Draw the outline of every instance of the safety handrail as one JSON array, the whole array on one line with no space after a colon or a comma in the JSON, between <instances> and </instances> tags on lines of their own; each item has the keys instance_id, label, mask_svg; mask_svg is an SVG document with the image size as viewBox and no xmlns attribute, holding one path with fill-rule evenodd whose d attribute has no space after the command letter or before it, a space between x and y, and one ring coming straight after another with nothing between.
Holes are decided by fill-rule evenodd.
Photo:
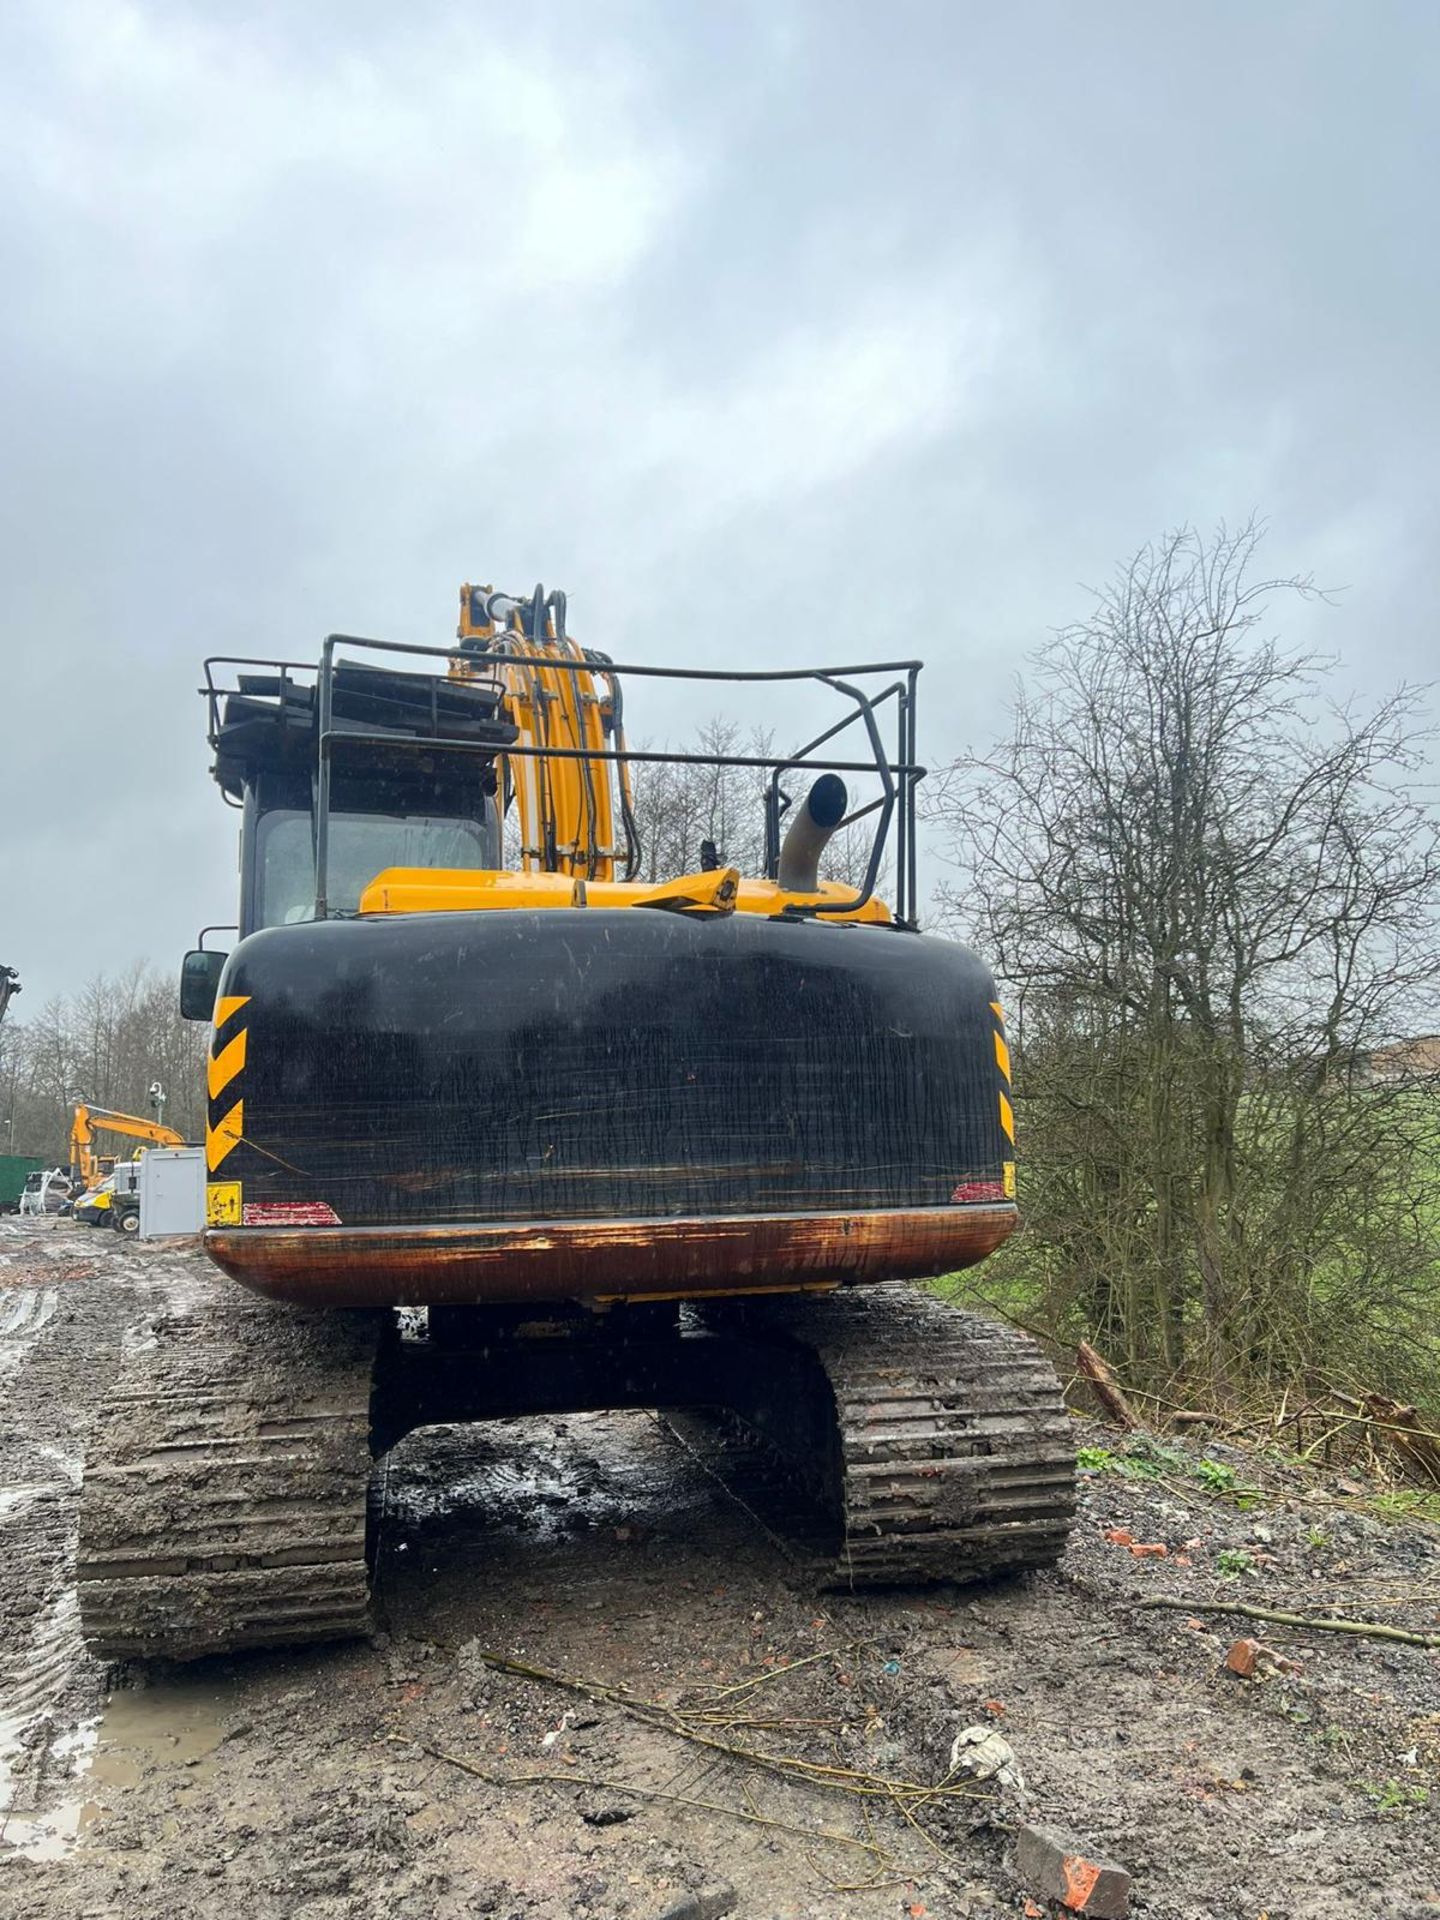
<instances>
[{"instance_id":1,"label":"safety handrail","mask_svg":"<svg viewBox=\"0 0 1440 1920\"><path fill-rule=\"evenodd\" d=\"M896 859L894 921L902 927L914 927L917 901L915 790L926 771L915 758L918 660L892 660L851 665L760 669L663 666L605 661L607 674L708 683L762 684L816 682L852 703L850 711L792 752L764 754L724 753L645 748L567 748L448 737L437 712L432 734L363 730L334 724L336 651L343 647L481 666L485 657L448 645L428 645L333 632L324 639L319 662L232 655L211 655L204 662L209 744L220 748L222 700L241 689L220 682L217 669L265 669L279 678L275 699L279 721L292 688L314 699L318 762L315 797L316 919L328 917L328 864L332 765L336 748L357 744L432 753L613 763L761 769L771 774L765 789L765 864L770 879L778 872L780 822L789 799L780 786L781 775L797 769L871 775L881 781L881 796L847 814L842 827L878 813L864 881L854 898L790 906L786 916L796 918L855 913L874 896L893 827ZM818 751L857 723L866 735L870 758L812 758ZM594 661L507 651L506 663L580 674L593 670ZM878 715L894 701L894 748L886 748ZM875 694L853 683L898 675Z\"/></svg>"}]
</instances>

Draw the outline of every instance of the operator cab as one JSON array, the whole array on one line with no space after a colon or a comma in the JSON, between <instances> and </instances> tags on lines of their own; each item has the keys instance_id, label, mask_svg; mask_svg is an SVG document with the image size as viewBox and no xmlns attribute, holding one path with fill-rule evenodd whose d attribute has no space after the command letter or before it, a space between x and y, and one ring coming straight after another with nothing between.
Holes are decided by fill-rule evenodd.
<instances>
[{"instance_id":1,"label":"operator cab","mask_svg":"<svg viewBox=\"0 0 1440 1920\"><path fill-rule=\"evenodd\" d=\"M499 717L502 690L494 680L396 671L340 661L332 673L330 712L322 719L317 685L294 663L253 661L226 664L268 669L237 674L233 687L218 687L207 671L214 778L241 815L240 934L313 920L317 904L317 819L322 757L329 759L325 911L330 916L354 914L365 886L385 868L495 868L501 864L502 833L495 754L515 740L516 728ZM181 1010L187 1018L210 1019L226 954L198 949L186 956L181 979ZM434 752L415 749L429 739Z\"/></svg>"}]
</instances>

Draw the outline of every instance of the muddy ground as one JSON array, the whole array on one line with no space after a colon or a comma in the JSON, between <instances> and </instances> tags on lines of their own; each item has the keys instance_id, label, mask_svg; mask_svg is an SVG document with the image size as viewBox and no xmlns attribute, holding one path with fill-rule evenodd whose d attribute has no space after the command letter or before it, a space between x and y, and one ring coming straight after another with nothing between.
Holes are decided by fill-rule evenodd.
<instances>
[{"instance_id":1,"label":"muddy ground","mask_svg":"<svg viewBox=\"0 0 1440 1920\"><path fill-rule=\"evenodd\" d=\"M0 1221L0 1696L0 1913L35 1920L221 1920L431 1920L735 1914L745 1919L1051 1913L1012 1870L1016 1823L1042 1821L1133 1874L1132 1911L1156 1920L1312 1920L1440 1912L1440 1653L1382 1640L1251 1624L1204 1610L1215 1599L1339 1613L1440 1633L1440 1535L1378 1517L1357 1484L1219 1448L1117 1441L1077 1424L1092 1463L1070 1552L1056 1572L981 1589L854 1599L823 1593L779 1534L786 1498L750 1481L743 1507L716 1478L717 1463L643 1413L542 1420L414 1435L383 1467L376 1636L368 1643L159 1669L102 1668L80 1646L71 1578L76 1492L87 1422L115 1362L160 1311L224 1284L195 1253L135 1244L66 1223ZM1025 1787L940 1793L898 1811L885 1781L944 1782L955 1734L976 1725L997 1729L1012 1747ZM1300 1669L1241 1679L1222 1666L1228 1646L1250 1633ZM807 1785L683 1734L836 1769ZM494 1667L487 1653L592 1682L591 1695Z\"/></svg>"}]
</instances>

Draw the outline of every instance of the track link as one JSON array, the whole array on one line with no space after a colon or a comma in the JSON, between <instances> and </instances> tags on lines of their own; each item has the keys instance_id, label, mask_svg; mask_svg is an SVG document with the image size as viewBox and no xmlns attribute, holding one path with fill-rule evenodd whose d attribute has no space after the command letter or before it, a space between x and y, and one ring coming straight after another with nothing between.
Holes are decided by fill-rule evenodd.
<instances>
[{"instance_id":1,"label":"track link","mask_svg":"<svg viewBox=\"0 0 1440 1920\"><path fill-rule=\"evenodd\" d=\"M369 1587L366 1540L371 1372L379 1328L375 1316L333 1312L313 1316L220 1288L202 1310L161 1323L154 1345L132 1355L106 1399L89 1447L82 1493L78 1571L81 1622L92 1649L103 1656L190 1659L232 1649L344 1638L366 1631Z\"/></svg>"},{"instance_id":2,"label":"track link","mask_svg":"<svg viewBox=\"0 0 1440 1920\"><path fill-rule=\"evenodd\" d=\"M1075 1506L1075 1448L1058 1381L1046 1358L1031 1339L909 1287L859 1288L819 1300L768 1304L762 1320L767 1330L813 1351L834 1404L829 1413L830 1445L792 1463L840 1525L840 1539L827 1582L845 1589L969 1581L1053 1563L1064 1549Z\"/></svg>"}]
</instances>

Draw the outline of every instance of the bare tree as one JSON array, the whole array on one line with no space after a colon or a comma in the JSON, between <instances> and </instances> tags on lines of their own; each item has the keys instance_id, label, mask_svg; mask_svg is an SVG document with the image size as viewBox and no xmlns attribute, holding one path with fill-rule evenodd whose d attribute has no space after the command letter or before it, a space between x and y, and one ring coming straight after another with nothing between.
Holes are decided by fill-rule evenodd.
<instances>
[{"instance_id":1,"label":"bare tree","mask_svg":"<svg viewBox=\"0 0 1440 1920\"><path fill-rule=\"evenodd\" d=\"M653 883L700 870L702 842L711 842L722 864L737 867L746 878L765 874L765 794L770 774L762 767L636 763L633 769L636 817L642 849L640 877ZM764 758L774 751L773 734L758 728L745 733L731 721L713 718L699 728L688 750L702 755ZM873 820L841 828L827 848L821 869L826 877L858 887L865 877L871 850ZM796 769L782 783L797 794L808 790L808 776Z\"/></svg>"},{"instance_id":2,"label":"bare tree","mask_svg":"<svg viewBox=\"0 0 1440 1920\"><path fill-rule=\"evenodd\" d=\"M702 842L711 841L722 864L739 867L747 876L764 872L764 798L767 776L762 768L636 762L631 770L642 858L639 877L653 883L700 870ZM734 722L713 718L699 726L693 740L684 747L665 751L688 751L704 755L762 757L772 751L771 735L758 729L745 735Z\"/></svg>"},{"instance_id":3,"label":"bare tree","mask_svg":"<svg viewBox=\"0 0 1440 1920\"><path fill-rule=\"evenodd\" d=\"M0 1039L0 1109L6 1146L64 1161L74 1103L81 1098L93 1104L143 1116L148 1114L148 1088L158 1078L167 1090L166 1122L192 1140L202 1139L205 1120L204 1061L209 1029L180 1019L175 981L141 964L118 978L97 975L73 1000L51 999L30 1025L7 1020Z\"/></svg>"},{"instance_id":4,"label":"bare tree","mask_svg":"<svg viewBox=\"0 0 1440 1920\"><path fill-rule=\"evenodd\" d=\"M1326 699L1327 662L1284 650L1260 631L1274 601L1315 592L1309 580L1264 578L1255 567L1261 530L1252 524L1205 538L1186 528L1143 550L1097 596L1089 618L1056 636L1016 699L1010 736L989 755L964 755L943 776L929 806L963 878L946 903L988 951L1016 1004L1018 1081L1031 1161L1027 1262L1057 1311L1068 1307L1137 1372L1166 1374L1199 1363L1222 1385L1253 1376L1296 1378L1321 1355L1401 1353L1432 1283L1437 1248L1426 1199L1435 1177L1433 1110L1410 1086L1378 1087L1363 1067L1385 1043L1437 1026L1440 847L1435 816L1414 787L1425 735L1416 693L1403 688L1363 710Z\"/></svg>"}]
</instances>

